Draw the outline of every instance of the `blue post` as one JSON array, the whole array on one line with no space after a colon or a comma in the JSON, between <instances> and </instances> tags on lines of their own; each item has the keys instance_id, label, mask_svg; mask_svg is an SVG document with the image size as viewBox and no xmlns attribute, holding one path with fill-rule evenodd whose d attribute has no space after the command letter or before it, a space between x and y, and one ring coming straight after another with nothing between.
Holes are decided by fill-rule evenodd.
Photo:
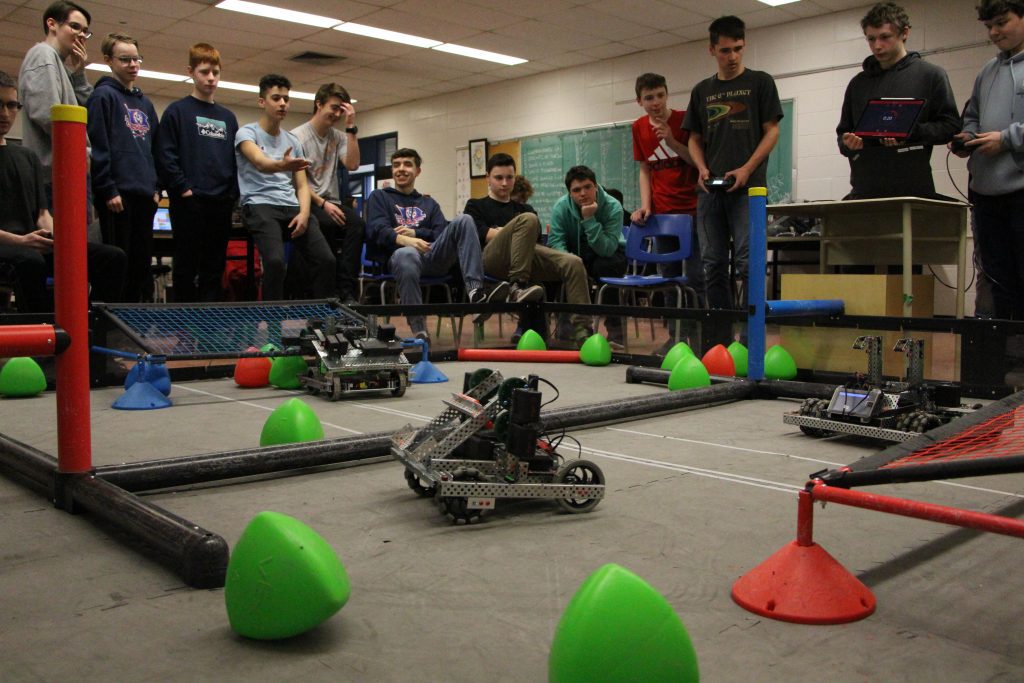
<instances>
[{"instance_id":1,"label":"blue post","mask_svg":"<svg viewBox=\"0 0 1024 683\"><path fill-rule=\"evenodd\" d=\"M765 288L767 240L766 229L767 225L767 189L763 187L750 187L748 191L749 205L748 314L748 378L754 380L764 380L764 361L766 349L766 293Z\"/></svg>"}]
</instances>

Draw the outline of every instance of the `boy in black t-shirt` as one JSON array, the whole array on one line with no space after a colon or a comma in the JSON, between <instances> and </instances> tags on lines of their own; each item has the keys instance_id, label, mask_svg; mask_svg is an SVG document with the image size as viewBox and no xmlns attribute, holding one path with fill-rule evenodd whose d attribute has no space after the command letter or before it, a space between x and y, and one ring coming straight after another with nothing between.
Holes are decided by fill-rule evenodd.
<instances>
[{"instance_id":1,"label":"boy in black t-shirt","mask_svg":"<svg viewBox=\"0 0 1024 683\"><path fill-rule=\"evenodd\" d=\"M767 160L779 137L779 121L783 115L775 83L769 74L744 68L742 59L745 45L745 24L736 16L726 16L715 20L709 27L710 40L709 53L717 59L717 74L698 83L693 89L683 125L690 133L688 148L699 173L697 224L708 302L711 308L733 308L736 304L731 293L729 274L729 252L731 240L737 278L747 278L749 227L747 186L766 186ZM714 176L733 178L733 186L725 190L708 190L705 181Z\"/></svg>"}]
</instances>

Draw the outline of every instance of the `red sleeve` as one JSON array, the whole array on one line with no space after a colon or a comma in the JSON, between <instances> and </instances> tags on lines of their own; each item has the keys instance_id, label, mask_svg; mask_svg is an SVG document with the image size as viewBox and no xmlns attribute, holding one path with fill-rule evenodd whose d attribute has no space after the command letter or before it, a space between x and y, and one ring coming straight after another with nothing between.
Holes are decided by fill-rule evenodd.
<instances>
[{"instance_id":1,"label":"red sleeve","mask_svg":"<svg viewBox=\"0 0 1024 683\"><path fill-rule=\"evenodd\" d=\"M644 117L636 120L632 125L633 155L635 161L643 161L645 158L641 148L640 137L640 124Z\"/></svg>"}]
</instances>

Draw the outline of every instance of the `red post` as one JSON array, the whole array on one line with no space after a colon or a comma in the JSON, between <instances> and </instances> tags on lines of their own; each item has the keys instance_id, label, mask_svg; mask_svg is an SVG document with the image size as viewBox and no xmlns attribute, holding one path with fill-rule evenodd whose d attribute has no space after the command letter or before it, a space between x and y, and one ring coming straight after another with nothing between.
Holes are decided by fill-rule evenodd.
<instances>
[{"instance_id":1,"label":"red post","mask_svg":"<svg viewBox=\"0 0 1024 683\"><path fill-rule=\"evenodd\" d=\"M810 492L806 490L801 490L798 495L798 510L796 543L800 546L807 547L814 544L813 537L813 504L814 500Z\"/></svg>"},{"instance_id":2,"label":"red post","mask_svg":"<svg viewBox=\"0 0 1024 683\"><path fill-rule=\"evenodd\" d=\"M57 357L58 468L60 472L69 473L88 472L91 468L91 442L89 376L87 244L87 197L86 108L68 105L56 105L51 108L53 148L54 258L55 319L58 326L67 331L71 339L70 347Z\"/></svg>"},{"instance_id":3,"label":"red post","mask_svg":"<svg viewBox=\"0 0 1024 683\"><path fill-rule=\"evenodd\" d=\"M559 363L576 363L581 362L579 351L559 350L518 350L496 349L471 349L459 348L458 353L458 360L463 361L492 362L519 362L540 363L544 362Z\"/></svg>"},{"instance_id":4,"label":"red post","mask_svg":"<svg viewBox=\"0 0 1024 683\"><path fill-rule=\"evenodd\" d=\"M846 505L974 529L1024 538L1024 521L996 515L976 512L940 505L868 493L863 491L831 487L818 481L814 486L811 493L814 500L828 501Z\"/></svg>"}]
</instances>

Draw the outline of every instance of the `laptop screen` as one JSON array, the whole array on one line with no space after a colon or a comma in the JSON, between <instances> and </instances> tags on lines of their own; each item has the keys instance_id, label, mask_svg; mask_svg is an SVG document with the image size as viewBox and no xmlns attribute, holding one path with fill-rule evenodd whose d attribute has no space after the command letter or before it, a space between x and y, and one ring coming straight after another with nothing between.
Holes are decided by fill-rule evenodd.
<instances>
[{"instance_id":1,"label":"laptop screen","mask_svg":"<svg viewBox=\"0 0 1024 683\"><path fill-rule=\"evenodd\" d=\"M908 137L925 103L923 99L884 98L870 100L866 106L854 131L857 136L864 138L893 138L900 139Z\"/></svg>"},{"instance_id":2,"label":"laptop screen","mask_svg":"<svg viewBox=\"0 0 1024 683\"><path fill-rule=\"evenodd\" d=\"M157 233L170 233L172 229L169 213L169 209L164 207L159 207L156 211L153 222L153 231Z\"/></svg>"}]
</instances>

